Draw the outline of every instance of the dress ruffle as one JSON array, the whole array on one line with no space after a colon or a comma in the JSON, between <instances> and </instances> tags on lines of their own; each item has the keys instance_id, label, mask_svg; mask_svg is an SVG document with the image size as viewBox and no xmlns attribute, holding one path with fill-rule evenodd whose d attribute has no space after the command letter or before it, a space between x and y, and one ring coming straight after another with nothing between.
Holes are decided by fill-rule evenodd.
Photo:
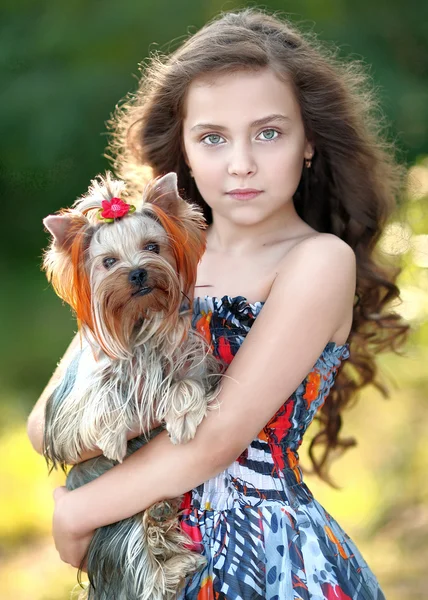
<instances>
[{"instance_id":1,"label":"dress ruffle","mask_svg":"<svg viewBox=\"0 0 428 600\"><path fill-rule=\"evenodd\" d=\"M208 561L206 567L189 580L179 599L206 600L210 599L245 600L374 600L385 600L376 580L353 542L343 531L335 520L311 496L309 491L302 483L297 496L306 496L306 501L294 509L286 503L263 501L257 507L241 504L227 510L189 510L183 520L183 529L188 532L196 530L195 550L202 552Z\"/></svg>"}]
</instances>

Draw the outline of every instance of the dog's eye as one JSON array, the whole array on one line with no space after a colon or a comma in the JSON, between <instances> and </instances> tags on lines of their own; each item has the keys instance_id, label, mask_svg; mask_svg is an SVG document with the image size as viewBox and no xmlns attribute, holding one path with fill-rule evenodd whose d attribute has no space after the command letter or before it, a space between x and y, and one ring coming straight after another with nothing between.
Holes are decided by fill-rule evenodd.
<instances>
[{"instance_id":1,"label":"dog's eye","mask_svg":"<svg viewBox=\"0 0 428 600\"><path fill-rule=\"evenodd\" d=\"M117 259L113 257L107 257L103 259L103 266L107 269L111 268L117 261Z\"/></svg>"},{"instance_id":2,"label":"dog's eye","mask_svg":"<svg viewBox=\"0 0 428 600\"><path fill-rule=\"evenodd\" d=\"M150 243L144 246L144 250L151 252L154 252L158 254L160 253L160 248L158 244L154 243Z\"/></svg>"}]
</instances>

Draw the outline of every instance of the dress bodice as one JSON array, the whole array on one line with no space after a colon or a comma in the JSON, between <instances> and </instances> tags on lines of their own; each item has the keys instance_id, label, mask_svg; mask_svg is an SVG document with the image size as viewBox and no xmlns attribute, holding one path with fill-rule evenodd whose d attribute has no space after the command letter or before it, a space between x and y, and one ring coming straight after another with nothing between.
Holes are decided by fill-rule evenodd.
<instances>
[{"instance_id":1,"label":"dress bodice","mask_svg":"<svg viewBox=\"0 0 428 600\"><path fill-rule=\"evenodd\" d=\"M239 492L240 479L248 494L248 484L255 483L258 490L265 490L268 497L277 492L282 493L284 485L293 485L302 481L302 474L299 464L298 449L302 442L304 433L325 401L334 383L337 372L343 360L349 357L349 344L338 345L334 342L328 342L312 369L298 387L284 403L228 471L234 481L235 492ZM194 299L192 325L210 343L213 354L228 365L238 350L263 306L264 302L249 303L243 296L232 297L228 296L218 297L205 296ZM225 492L216 480L211 490L213 494ZM208 481L204 486L203 496L209 491L210 485ZM210 496L210 501L219 499Z\"/></svg>"}]
</instances>

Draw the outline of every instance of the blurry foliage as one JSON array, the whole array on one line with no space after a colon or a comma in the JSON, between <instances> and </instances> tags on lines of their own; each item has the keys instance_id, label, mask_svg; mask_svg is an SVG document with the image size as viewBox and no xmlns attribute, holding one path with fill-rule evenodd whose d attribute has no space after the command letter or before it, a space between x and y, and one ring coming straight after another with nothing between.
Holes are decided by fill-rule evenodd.
<instances>
[{"instance_id":1,"label":"blurry foliage","mask_svg":"<svg viewBox=\"0 0 428 600\"><path fill-rule=\"evenodd\" d=\"M35 454L25 436L25 419L72 336L75 325L68 307L63 307L39 270L42 251L48 240L41 223L44 216L70 204L87 188L89 179L110 166L103 156L107 140L105 123L118 101L128 92L136 89L139 62L152 50L169 50L219 11L245 6L233 1L159 0L155 3L103 0L62 2L22 0L3 0L0 10L0 139L0 192L2 200L0 271L1 280L0 371L0 504L0 598L57 600L67 597L75 582L75 570L60 562L49 536L52 510L52 489L63 481L59 475L48 477L44 460ZM381 239L384 253L404 264L399 282L403 298L396 308L413 325L413 334L404 358L388 355L379 357L379 367L393 393L388 401L371 389L364 390L358 403L344 415L344 434L354 435L360 443L334 465L332 475L343 488L338 492L309 477L307 481L316 496L355 540L379 579L389 600L425 598L428 582L426 573L428 529L428 487L425 476L428 454L425 442L428 347L428 158L428 15L428 4L422 0L410 0L404 5L398 0L384 2L340 0L281 0L262 5L285 14L324 39L339 43L341 55L366 61L390 125L389 134L409 168L408 192ZM306 463L305 443L300 454Z\"/></svg>"}]
</instances>

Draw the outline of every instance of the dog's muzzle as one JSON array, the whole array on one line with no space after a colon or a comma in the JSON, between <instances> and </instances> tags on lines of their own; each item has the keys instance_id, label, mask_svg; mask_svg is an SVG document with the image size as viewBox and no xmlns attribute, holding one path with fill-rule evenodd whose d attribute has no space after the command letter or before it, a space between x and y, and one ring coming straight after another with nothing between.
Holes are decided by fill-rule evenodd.
<instances>
[{"instance_id":1,"label":"dog's muzzle","mask_svg":"<svg viewBox=\"0 0 428 600\"><path fill-rule=\"evenodd\" d=\"M128 279L132 286L137 287L136 291L131 295L136 296L142 296L150 293L153 289L151 286L144 285L147 281L148 274L146 269L135 269L128 274Z\"/></svg>"}]
</instances>

